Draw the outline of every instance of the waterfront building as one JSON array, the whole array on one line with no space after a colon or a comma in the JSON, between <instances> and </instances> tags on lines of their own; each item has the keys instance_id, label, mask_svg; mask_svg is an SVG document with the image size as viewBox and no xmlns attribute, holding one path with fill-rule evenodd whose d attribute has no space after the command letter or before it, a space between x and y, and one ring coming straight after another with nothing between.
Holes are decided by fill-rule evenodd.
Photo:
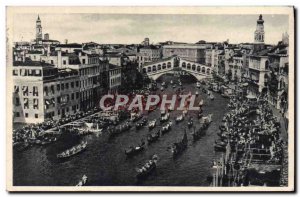
<instances>
[{"instance_id":1,"label":"waterfront building","mask_svg":"<svg viewBox=\"0 0 300 197\"><path fill-rule=\"evenodd\" d=\"M152 45L148 45L150 46L145 46L139 49L139 53L137 54L137 58L139 65L140 68L143 64L160 60L162 56L161 52L161 48L158 46Z\"/></svg>"},{"instance_id":2,"label":"waterfront building","mask_svg":"<svg viewBox=\"0 0 300 197\"><path fill-rule=\"evenodd\" d=\"M75 96L78 91L79 87L75 87L78 82L78 72L71 70L60 70L53 65L43 62L27 60L25 61L17 61L13 63L13 81L14 85L13 100L13 112L14 122L29 123L34 123L43 122L48 119L58 119L65 116L67 114L72 114L76 112L78 104L79 103Z\"/></svg>"},{"instance_id":3,"label":"waterfront building","mask_svg":"<svg viewBox=\"0 0 300 197\"><path fill-rule=\"evenodd\" d=\"M205 51L207 47L202 45L196 44L178 44L174 45L167 45L163 46L163 51L162 53L164 58L170 57L174 55L176 55L187 60L198 63L205 64Z\"/></svg>"},{"instance_id":4,"label":"waterfront building","mask_svg":"<svg viewBox=\"0 0 300 197\"><path fill-rule=\"evenodd\" d=\"M65 47L62 52L59 47L58 50L47 53L47 55L42 56L42 61L52 64L56 67L60 69L64 69L69 68L75 70L79 73L80 95L80 110L87 110L95 107L98 103L101 92L100 83L101 82L100 75L100 60L98 54L88 54L80 50L72 49L73 52L69 52L66 48L70 49L72 48Z\"/></svg>"},{"instance_id":5,"label":"waterfront building","mask_svg":"<svg viewBox=\"0 0 300 197\"><path fill-rule=\"evenodd\" d=\"M119 89L121 85L121 67L111 64L109 64L108 77L109 75L108 81L109 79L109 93L117 93L117 92Z\"/></svg>"},{"instance_id":6,"label":"waterfront building","mask_svg":"<svg viewBox=\"0 0 300 197\"><path fill-rule=\"evenodd\" d=\"M228 67L229 65L228 75L230 80L233 80L237 82L241 82L242 76L243 67L244 63L244 57L242 53L241 52L237 52L239 53L235 53L229 60L228 58Z\"/></svg>"}]
</instances>

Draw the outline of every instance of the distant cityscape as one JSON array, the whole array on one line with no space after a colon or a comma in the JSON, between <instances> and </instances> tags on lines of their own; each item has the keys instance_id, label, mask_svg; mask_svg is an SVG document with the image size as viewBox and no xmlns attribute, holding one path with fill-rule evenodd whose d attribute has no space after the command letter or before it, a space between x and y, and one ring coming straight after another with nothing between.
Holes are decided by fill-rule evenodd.
<instances>
[{"instance_id":1,"label":"distant cityscape","mask_svg":"<svg viewBox=\"0 0 300 197\"><path fill-rule=\"evenodd\" d=\"M92 186L130 186L134 185L155 186L204 186L217 187L254 186L288 186L289 171L288 166L289 113L288 108L289 60L289 35L282 31L282 39L275 45L266 44L265 20L263 15L258 15L249 34L253 35L253 42L233 44L228 40L221 42L208 42L200 38L196 43L165 41L153 44L147 36L137 44L100 44L95 42L79 43L69 43L67 38L63 43L51 38L51 33L43 33L42 18L37 14L34 40L28 42L22 41L14 43L13 52L12 72L14 89L12 94L13 104L13 147L14 152L13 169L13 181L15 186ZM135 97L140 103L141 108L132 104ZM163 98L151 105L151 98ZM171 103L178 104L179 108L173 107ZM123 100L114 99L122 95ZM172 102L166 101L172 95ZM109 95L111 99L102 99Z\"/></svg>"},{"instance_id":2,"label":"distant cityscape","mask_svg":"<svg viewBox=\"0 0 300 197\"><path fill-rule=\"evenodd\" d=\"M41 17L37 16L36 25L36 36L32 42L15 42L13 50L13 66L14 92L13 96L14 110L14 122L31 123L42 122L48 119L56 119L73 114L81 110L88 110L98 105L101 95L108 93L115 93L127 86L126 81L130 76L126 76L124 72L130 70L136 71L154 80L163 74L175 69L193 75L198 79L214 77L218 76L231 81L249 83L248 93L255 95L265 93L270 104L280 110L283 115L287 117L288 59L288 45L289 38L287 33L282 33L282 38L275 47L264 43L265 37L263 17L261 14L253 27L254 33L254 43L230 44L228 40L221 43L201 40L196 43L183 43L167 41L156 44L150 44L150 39L146 38L139 44L124 45L120 44L99 44L94 42L84 43L68 43L67 38L63 44L54 39L50 39L50 33L43 34ZM131 72L132 76L137 76L137 72Z\"/></svg>"}]
</instances>

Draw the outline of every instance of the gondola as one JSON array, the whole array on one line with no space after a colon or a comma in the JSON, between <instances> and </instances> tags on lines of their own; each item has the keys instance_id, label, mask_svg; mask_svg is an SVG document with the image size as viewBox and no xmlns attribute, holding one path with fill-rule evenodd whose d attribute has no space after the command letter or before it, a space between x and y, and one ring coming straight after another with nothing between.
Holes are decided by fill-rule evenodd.
<instances>
[{"instance_id":1,"label":"gondola","mask_svg":"<svg viewBox=\"0 0 300 197\"><path fill-rule=\"evenodd\" d=\"M225 146L217 144L215 144L214 147L215 151L220 152L225 152L226 150L226 144Z\"/></svg>"},{"instance_id":2,"label":"gondola","mask_svg":"<svg viewBox=\"0 0 300 197\"><path fill-rule=\"evenodd\" d=\"M169 123L164 126L162 126L161 131L162 136L163 135L169 131L171 130L172 122L173 121L169 121Z\"/></svg>"},{"instance_id":3,"label":"gondola","mask_svg":"<svg viewBox=\"0 0 300 197\"><path fill-rule=\"evenodd\" d=\"M62 153L57 154L57 158L67 158L77 154L85 150L87 146L87 142L83 142L78 145L71 147L73 148L67 149L68 150L62 152Z\"/></svg>"},{"instance_id":4,"label":"gondola","mask_svg":"<svg viewBox=\"0 0 300 197\"><path fill-rule=\"evenodd\" d=\"M206 134L206 130L201 127L197 130L193 129L195 130L192 132L193 140L195 141L199 139L205 135Z\"/></svg>"},{"instance_id":5,"label":"gondola","mask_svg":"<svg viewBox=\"0 0 300 197\"><path fill-rule=\"evenodd\" d=\"M152 120L154 121L150 121L148 125L148 127L150 130L153 129L156 125L156 120Z\"/></svg>"},{"instance_id":6,"label":"gondola","mask_svg":"<svg viewBox=\"0 0 300 197\"><path fill-rule=\"evenodd\" d=\"M156 169L158 160L158 156L157 155L153 155L151 159L144 164L141 168L137 168L136 171L139 173L136 176L137 179L140 180L144 179L148 176Z\"/></svg>"},{"instance_id":7,"label":"gondola","mask_svg":"<svg viewBox=\"0 0 300 197\"><path fill-rule=\"evenodd\" d=\"M144 117L140 122L136 123L136 129L139 129L146 125L147 121L146 117L145 119Z\"/></svg>"},{"instance_id":8,"label":"gondola","mask_svg":"<svg viewBox=\"0 0 300 197\"><path fill-rule=\"evenodd\" d=\"M184 117L183 115L179 115L181 116L177 116L176 119L176 123L178 123L182 121L183 121Z\"/></svg>"},{"instance_id":9,"label":"gondola","mask_svg":"<svg viewBox=\"0 0 300 197\"><path fill-rule=\"evenodd\" d=\"M161 117L160 122L164 122L168 121L168 120L170 116L170 115L171 114L167 113Z\"/></svg>"},{"instance_id":10,"label":"gondola","mask_svg":"<svg viewBox=\"0 0 300 197\"><path fill-rule=\"evenodd\" d=\"M130 149L125 150L125 154L128 156L133 156L144 150L144 147L145 143L143 140L140 145L134 147L132 146L128 148Z\"/></svg>"},{"instance_id":11,"label":"gondola","mask_svg":"<svg viewBox=\"0 0 300 197\"><path fill-rule=\"evenodd\" d=\"M188 144L187 134L185 130L184 132L184 135L181 141L179 142L174 143L171 147L171 152L173 156L174 157L178 155L186 149Z\"/></svg>"},{"instance_id":12,"label":"gondola","mask_svg":"<svg viewBox=\"0 0 300 197\"><path fill-rule=\"evenodd\" d=\"M187 124L188 124L188 128L191 128L193 125L193 121L192 117L190 117Z\"/></svg>"},{"instance_id":13,"label":"gondola","mask_svg":"<svg viewBox=\"0 0 300 197\"><path fill-rule=\"evenodd\" d=\"M88 177L85 175L83 175L83 176L76 186L78 186L78 187L86 185L87 181L88 181Z\"/></svg>"}]
</instances>

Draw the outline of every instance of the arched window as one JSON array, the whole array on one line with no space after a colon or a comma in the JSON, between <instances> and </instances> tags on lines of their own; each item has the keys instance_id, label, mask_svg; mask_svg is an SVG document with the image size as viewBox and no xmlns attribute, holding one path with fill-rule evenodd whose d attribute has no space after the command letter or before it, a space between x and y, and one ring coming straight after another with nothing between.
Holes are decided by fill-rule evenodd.
<instances>
[{"instance_id":1,"label":"arched window","mask_svg":"<svg viewBox=\"0 0 300 197\"><path fill-rule=\"evenodd\" d=\"M152 68L152 71L154 72L158 71L156 70L156 66L155 64Z\"/></svg>"},{"instance_id":2,"label":"arched window","mask_svg":"<svg viewBox=\"0 0 300 197\"><path fill-rule=\"evenodd\" d=\"M182 64L183 69L184 68L186 68L186 63L184 61Z\"/></svg>"},{"instance_id":3,"label":"arched window","mask_svg":"<svg viewBox=\"0 0 300 197\"><path fill-rule=\"evenodd\" d=\"M159 63L157 70L161 70L161 65Z\"/></svg>"},{"instance_id":4,"label":"arched window","mask_svg":"<svg viewBox=\"0 0 300 197\"><path fill-rule=\"evenodd\" d=\"M171 62L168 62L167 64L167 68L171 68Z\"/></svg>"},{"instance_id":5,"label":"arched window","mask_svg":"<svg viewBox=\"0 0 300 197\"><path fill-rule=\"evenodd\" d=\"M146 68L143 68L143 73L147 73L147 72Z\"/></svg>"},{"instance_id":6,"label":"arched window","mask_svg":"<svg viewBox=\"0 0 300 197\"><path fill-rule=\"evenodd\" d=\"M265 70L269 70L269 62L268 59L265 63Z\"/></svg>"},{"instance_id":7,"label":"arched window","mask_svg":"<svg viewBox=\"0 0 300 197\"><path fill-rule=\"evenodd\" d=\"M147 68L147 72L151 72L151 68L150 66Z\"/></svg>"},{"instance_id":8,"label":"arched window","mask_svg":"<svg viewBox=\"0 0 300 197\"><path fill-rule=\"evenodd\" d=\"M201 71L201 67L199 66L197 66L197 71L200 72Z\"/></svg>"},{"instance_id":9,"label":"arched window","mask_svg":"<svg viewBox=\"0 0 300 197\"><path fill-rule=\"evenodd\" d=\"M210 74L210 69L208 68L206 72L208 74Z\"/></svg>"},{"instance_id":10,"label":"arched window","mask_svg":"<svg viewBox=\"0 0 300 197\"><path fill-rule=\"evenodd\" d=\"M191 66L189 62L187 65L187 69L190 70L191 68Z\"/></svg>"},{"instance_id":11,"label":"arched window","mask_svg":"<svg viewBox=\"0 0 300 197\"><path fill-rule=\"evenodd\" d=\"M205 67L202 67L201 72L204 73L205 73Z\"/></svg>"},{"instance_id":12,"label":"arched window","mask_svg":"<svg viewBox=\"0 0 300 197\"><path fill-rule=\"evenodd\" d=\"M193 63L192 68L192 70L195 71L196 69L196 67Z\"/></svg>"},{"instance_id":13,"label":"arched window","mask_svg":"<svg viewBox=\"0 0 300 197\"><path fill-rule=\"evenodd\" d=\"M164 63L163 62L162 69L166 69L166 64Z\"/></svg>"}]
</instances>

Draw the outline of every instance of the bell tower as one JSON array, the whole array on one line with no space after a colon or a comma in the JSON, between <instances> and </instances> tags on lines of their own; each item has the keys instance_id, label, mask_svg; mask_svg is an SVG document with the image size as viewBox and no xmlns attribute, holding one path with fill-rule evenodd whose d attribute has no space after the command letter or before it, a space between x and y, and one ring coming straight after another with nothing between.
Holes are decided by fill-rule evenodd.
<instances>
[{"instance_id":1,"label":"bell tower","mask_svg":"<svg viewBox=\"0 0 300 197\"><path fill-rule=\"evenodd\" d=\"M36 42L38 45L39 41L42 41L42 30L41 21L39 15L38 16L38 17L36 21Z\"/></svg>"},{"instance_id":2,"label":"bell tower","mask_svg":"<svg viewBox=\"0 0 300 197\"><path fill-rule=\"evenodd\" d=\"M260 15L258 21L257 19L257 24L256 29L254 33L254 41L255 43L259 43L263 44L264 42L264 33L265 35L264 28L264 21L262 17L262 15Z\"/></svg>"}]
</instances>

